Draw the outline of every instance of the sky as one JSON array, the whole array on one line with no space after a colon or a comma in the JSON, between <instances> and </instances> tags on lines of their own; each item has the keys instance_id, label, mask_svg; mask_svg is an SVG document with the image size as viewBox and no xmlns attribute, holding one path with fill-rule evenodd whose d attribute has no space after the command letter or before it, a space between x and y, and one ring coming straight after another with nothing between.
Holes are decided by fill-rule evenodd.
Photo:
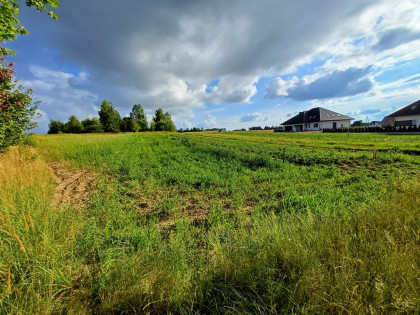
<instances>
[{"instance_id":1,"label":"sky","mask_svg":"<svg viewBox=\"0 0 420 315\"><path fill-rule=\"evenodd\" d=\"M37 133L46 133L51 119L65 122L73 114L81 120L88 117L97 117L102 100L111 101L122 116L126 116L134 104L142 104L150 121L157 107L170 112L178 129L192 127L237 129L255 126L277 126L300 111L323 107L365 121L381 120L385 116L420 99L420 0L292 0L211 0L126 0L122 1L84 0L61 0L57 12L60 20L54 21L45 14L21 5L20 20L30 33L6 45L18 53L8 59L15 62L16 76L25 87L33 89L35 98L40 101Z\"/></svg>"}]
</instances>

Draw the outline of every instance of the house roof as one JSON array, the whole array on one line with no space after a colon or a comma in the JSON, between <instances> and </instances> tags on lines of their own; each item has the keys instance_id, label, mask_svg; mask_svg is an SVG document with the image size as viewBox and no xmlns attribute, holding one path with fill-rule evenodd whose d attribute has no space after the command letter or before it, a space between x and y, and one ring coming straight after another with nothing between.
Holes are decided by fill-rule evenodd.
<instances>
[{"instance_id":1,"label":"house roof","mask_svg":"<svg viewBox=\"0 0 420 315\"><path fill-rule=\"evenodd\" d=\"M389 116L385 116L381 122L381 125L385 125L384 126L392 124L396 121L395 120L394 118Z\"/></svg>"},{"instance_id":2,"label":"house roof","mask_svg":"<svg viewBox=\"0 0 420 315\"><path fill-rule=\"evenodd\" d=\"M307 111L299 112L299 114L282 123L281 125L288 125L308 123L327 121L342 120L353 120L354 118L345 115L329 110L319 107L313 108Z\"/></svg>"},{"instance_id":3,"label":"house roof","mask_svg":"<svg viewBox=\"0 0 420 315\"><path fill-rule=\"evenodd\" d=\"M407 106L406 106L399 110L387 116L392 117L405 116L416 115L420 115L420 100L419 100L415 102Z\"/></svg>"}]
</instances>

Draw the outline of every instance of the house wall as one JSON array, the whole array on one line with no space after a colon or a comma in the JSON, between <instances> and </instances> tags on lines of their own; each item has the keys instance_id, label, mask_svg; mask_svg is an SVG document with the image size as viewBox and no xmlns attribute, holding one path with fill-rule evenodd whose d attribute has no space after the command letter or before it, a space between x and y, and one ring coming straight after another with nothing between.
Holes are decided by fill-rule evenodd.
<instances>
[{"instance_id":1,"label":"house wall","mask_svg":"<svg viewBox=\"0 0 420 315\"><path fill-rule=\"evenodd\" d=\"M313 123L303 124L303 126L305 131L313 131L320 130L320 126L321 124L320 122L317 122Z\"/></svg>"},{"instance_id":2,"label":"house wall","mask_svg":"<svg viewBox=\"0 0 420 315\"><path fill-rule=\"evenodd\" d=\"M341 128L341 124L342 125L346 128L350 128L350 120L341 120L337 121L328 121L311 123L307 124L303 123L304 124L290 125L284 125L285 131L288 127L292 127L292 131L296 132L300 130L299 126L302 125L302 131L315 131L324 129L332 129L333 127L333 122L337 122L337 129ZM314 126L317 125L317 127Z\"/></svg>"},{"instance_id":3,"label":"house wall","mask_svg":"<svg viewBox=\"0 0 420 315\"><path fill-rule=\"evenodd\" d=\"M319 122L317 123L303 124L291 125L284 125L284 129L287 130L289 126L290 127L293 129L290 131L296 132L300 131L300 126L302 125L302 131L312 131L321 130L320 127L321 124ZM313 126L317 124L318 125L317 127Z\"/></svg>"},{"instance_id":4,"label":"house wall","mask_svg":"<svg viewBox=\"0 0 420 315\"><path fill-rule=\"evenodd\" d=\"M401 116L395 117L395 121L401 121L410 120L414 120L416 121L412 123L415 124L418 128L420 125L420 115L412 115L408 116Z\"/></svg>"},{"instance_id":5,"label":"house wall","mask_svg":"<svg viewBox=\"0 0 420 315\"><path fill-rule=\"evenodd\" d=\"M350 126L350 120L338 120L336 121L325 121L320 124L322 124L321 129L332 129L333 127L333 123L336 122L337 129L340 129L343 124L344 129L345 128L349 128Z\"/></svg>"}]
</instances>

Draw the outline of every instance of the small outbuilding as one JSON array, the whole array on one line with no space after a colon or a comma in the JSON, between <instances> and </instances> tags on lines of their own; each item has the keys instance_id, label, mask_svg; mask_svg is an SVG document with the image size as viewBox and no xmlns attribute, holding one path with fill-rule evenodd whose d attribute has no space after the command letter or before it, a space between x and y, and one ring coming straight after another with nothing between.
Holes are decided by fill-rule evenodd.
<instances>
[{"instance_id":1,"label":"small outbuilding","mask_svg":"<svg viewBox=\"0 0 420 315\"><path fill-rule=\"evenodd\" d=\"M318 107L306 111L300 112L297 115L282 123L285 131L292 131L296 132L303 131L315 131L325 129L329 129L350 128L350 122L353 118L324 108Z\"/></svg>"}]
</instances>

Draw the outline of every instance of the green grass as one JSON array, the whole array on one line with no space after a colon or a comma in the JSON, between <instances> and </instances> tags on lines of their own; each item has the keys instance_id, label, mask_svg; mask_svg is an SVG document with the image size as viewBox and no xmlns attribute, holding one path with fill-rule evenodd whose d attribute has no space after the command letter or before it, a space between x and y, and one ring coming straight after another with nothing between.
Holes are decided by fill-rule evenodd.
<instances>
[{"instance_id":1,"label":"green grass","mask_svg":"<svg viewBox=\"0 0 420 315\"><path fill-rule=\"evenodd\" d=\"M7 171L15 164L18 173L22 165L38 165L35 169L46 170L46 160L68 160L73 167L85 167L100 175L87 209L51 207L52 180L40 170L31 183L23 178L0 193L0 209L4 218L8 213L11 220L0 227L11 235L15 230L27 250L23 252L15 237L0 232L0 313L66 312L129 313L315 313L420 312L419 217L420 208L419 157L416 153L420 143L420 136L395 136L368 134L284 134L247 132L241 133L156 134L152 133L112 135L64 135L36 137L38 155L18 153L23 157L4 168L3 184L7 182ZM348 148L374 147L380 150L375 160L370 151L325 150L342 146ZM31 213L36 229L26 226L22 213Z\"/></svg>"},{"instance_id":2,"label":"green grass","mask_svg":"<svg viewBox=\"0 0 420 315\"><path fill-rule=\"evenodd\" d=\"M261 141L265 141L269 143L290 143L313 147L326 147L350 149L371 149L375 148L379 150L397 150L419 154L420 150L419 135L410 135L387 133L281 133L259 132L234 132L224 134L225 137L242 138L248 138Z\"/></svg>"}]
</instances>

